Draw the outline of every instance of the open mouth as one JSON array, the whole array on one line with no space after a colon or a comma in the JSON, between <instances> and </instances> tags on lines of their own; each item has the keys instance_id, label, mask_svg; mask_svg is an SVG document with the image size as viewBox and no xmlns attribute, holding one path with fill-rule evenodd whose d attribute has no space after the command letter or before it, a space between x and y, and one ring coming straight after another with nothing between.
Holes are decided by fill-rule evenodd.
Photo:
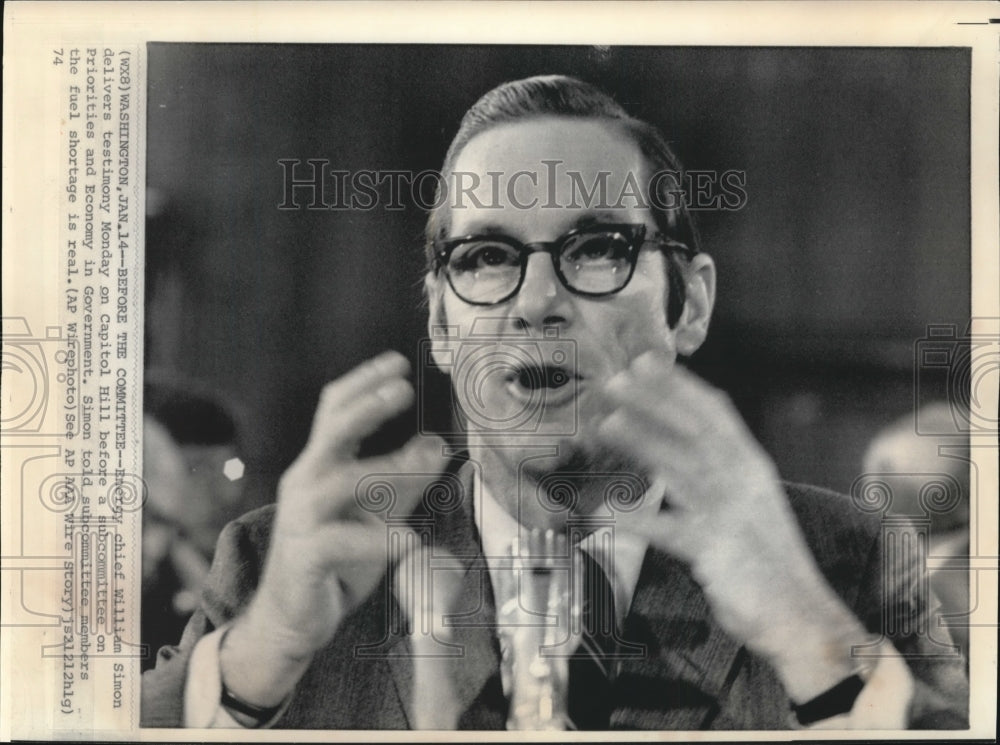
<instances>
[{"instance_id":1,"label":"open mouth","mask_svg":"<svg viewBox=\"0 0 1000 745\"><path fill-rule=\"evenodd\" d=\"M556 366L547 365L543 366L524 366L515 372L517 381L522 387L532 390L539 390L547 388L556 389L563 387L570 381L570 374L566 369Z\"/></svg>"},{"instance_id":2,"label":"open mouth","mask_svg":"<svg viewBox=\"0 0 1000 745\"><path fill-rule=\"evenodd\" d=\"M581 377L565 367L550 364L540 365L527 364L519 366L508 374L508 388L515 395L522 398L544 394L546 404L557 404L576 395Z\"/></svg>"}]
</instances>

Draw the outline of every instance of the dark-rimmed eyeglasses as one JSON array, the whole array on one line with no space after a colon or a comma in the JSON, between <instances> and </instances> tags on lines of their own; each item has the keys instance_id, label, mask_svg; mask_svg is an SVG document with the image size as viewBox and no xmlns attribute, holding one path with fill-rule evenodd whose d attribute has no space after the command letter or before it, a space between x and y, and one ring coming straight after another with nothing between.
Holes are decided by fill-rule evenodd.
<instances>
[{"instance_id":1,"label":"dark-rimmed eyeglasses","mask_svg":"<svg viewBox=\"0 0 1000 745\"><path fill-rule=\"evenodd\" d=\"M625 289L634 274L640 251L645 244L657 244L662 250L677 251L689 258L695 253L691 248L659 233L646 236L647 227L643 224L603 224L573 229L554 241L522 243L506 235L492 234L458 237L435 242L435 256L452 289L459 298L472 305L493 305L506 301L518 293L525 279L528 259L533 252L543 251L550 255L556 275L564 287L574 294L592 297L611 295Z\"/></svg>"}]
</instances>

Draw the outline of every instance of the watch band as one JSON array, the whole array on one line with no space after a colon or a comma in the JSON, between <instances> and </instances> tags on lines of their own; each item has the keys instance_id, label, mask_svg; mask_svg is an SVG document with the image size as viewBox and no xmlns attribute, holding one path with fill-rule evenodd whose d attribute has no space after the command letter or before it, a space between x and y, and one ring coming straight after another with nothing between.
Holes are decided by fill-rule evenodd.
<instances>
[{"instance_id":1,"label":"watch band","mask_svg":"<svg viewBox=\"0 0 1000 745\"><path fill-rule=\"evenodd\" d=\"M271 707L261 707L247 702L237 697L222 683L220 703L224 708L251 718L257 722L256 726L260 726L269 721L281 710L282 704Z\"/></svg>"},{"instance_id":2,"label":"watch band","mask_svg":"<svg viewBox=\"0 0 1000 745\"><path fill-rule=\"evenodd\" d=\"M260 727L272 720L283 708L284 702L272 707L262 707L248 702L236 696L228 689L220 671L220 685L221 689L220 700L220 705L231 713L237 713L252 720L253 724L240 723L244 726L253 728ZM220 651L232 627L227 625L219 641L219 647Z\"/></svg>"},{"instance_id":3,"label":"watch band","mask_svg":"<svg viewBox=\"0 0 1000 745\"><path fill-rule=\"evenodd\" d=\"M791 707L799 724L805 726L839 715L847 713L851 711L857 698L865 686L865 681L860 674L855 673L831 688L810 700L800 705L791 704Z\"/></svg>"}]
</instances>

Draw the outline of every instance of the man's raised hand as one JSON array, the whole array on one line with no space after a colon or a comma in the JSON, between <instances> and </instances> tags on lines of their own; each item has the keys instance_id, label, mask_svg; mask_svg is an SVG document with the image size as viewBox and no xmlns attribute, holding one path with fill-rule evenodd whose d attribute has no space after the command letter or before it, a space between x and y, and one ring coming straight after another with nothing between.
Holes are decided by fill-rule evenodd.
<instances>
[{"instance_id":1,"label":"man's raised hand","mask_svg":"<svg viewBox=\"0 0 1000 745\"><path fill-rule=\"evenodd\" d=\"M314 653L330 640L344 614L369 594L385 573L392 557L388 557L386 525L382 517L360 508L355 495L359 482L372 473L407 476L407 489L398 489L395 510L406 514L422 496L420 486L411 475L425 474L428 483L445 468L442 439L418 434L397 452L365 459L356 457L362 440L412 404L415 393L406 377L410 364L397 352L387 352L365 363L323 388L307 445L281 479L278 490L277 511L261 582L247 612L235 622L221 650L223 678L228 686L241 686L240 697L262 707L283 701L310 662Z\"/></svg>"},{"instance_id":2,"label":"man's raised hand","mask_svg":"<svg viewBox=\"0 0 1000 745\"><path fill-rule=\"evenodd\" d=\"M669 354L652 351L635 358L629 368L608 381L603 392L608 413L598 427L598 440L638 461L665 489L665 507L659 514L630 521L628 515L620 517L618 526L646 537L655 546L687 562L710 603L717 620L730 634L773 663L793 698L807 700L843 678L850 671L849 646L865 639L865 630L826 583L804 539L772 461L752 435L726 396L675 363Z\"/></svg>"}]
</instances>

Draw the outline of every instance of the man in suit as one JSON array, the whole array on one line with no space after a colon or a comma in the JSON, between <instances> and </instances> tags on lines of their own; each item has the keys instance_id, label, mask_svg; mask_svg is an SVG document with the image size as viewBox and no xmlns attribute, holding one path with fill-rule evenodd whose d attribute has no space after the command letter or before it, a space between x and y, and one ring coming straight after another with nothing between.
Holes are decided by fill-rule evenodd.
<instances>
[{"instance_id":1,"label":"man in suit","mask_svg":"<svg viewBox=\"0 0 1000 745\"><path fill-rule=\"evenodd\" d=\"M468 111L445 159L438 203L427 228L430 353L449 375L468 452L455 462L441 439L422 434L389 455L358 458L360 443L414 402L405 358L390 352L364 364L323 390L307 446L281 480L276 510L253 513L230 526L222 536L203 603L177 648L167 648L143 685L144 726L386 727L497 728L520 726L511 705L525 685L516 634L497 620L525 601L506 579L510 557L537 535L572 537L573 566L588 566L573 582L583 624L571 623L572 611L553 613L565 632L567 694L552 698L561 715L548 725L570 728L733 729L798 727L964 727L967 707L962 663L923 633L928 613L920 566L894 563L886 571L879 523L835 495L782 484L772 461L751 436L727 399L676 363L702 345L715 302L715 266L700 249L675 178L680 168L661 135L592 86L569 78L546 76L508 83L488 93ZM411 603L393 545L416 546L403 562L433 563L431 597ZM429 637L397 622L401 608L421 605L448 619ZM456 651L454 658L427 651L428 637Z\"/></svg>"}]
</instances>

